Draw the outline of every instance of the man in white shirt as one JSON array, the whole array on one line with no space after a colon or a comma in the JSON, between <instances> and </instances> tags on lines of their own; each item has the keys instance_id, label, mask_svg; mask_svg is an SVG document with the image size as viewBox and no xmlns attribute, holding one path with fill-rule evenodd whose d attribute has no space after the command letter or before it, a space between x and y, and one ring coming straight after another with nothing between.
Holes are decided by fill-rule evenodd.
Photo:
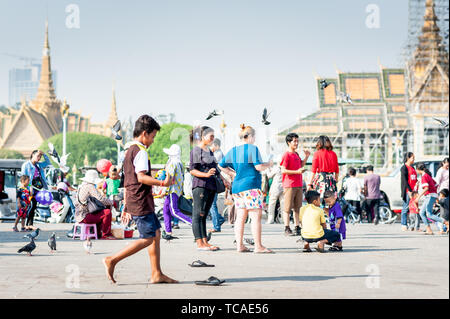
<instances>
[{"instance_id":1,"label":"man in white shirt","mask_svg":"<svg viewBox=\"0 0 450 319\"><path fill-rule=\"evenodd\" d=\"M363 186L362 181L356 177L356 170L353 168L349 168L349 177L344 181L343 186L344 191L345 189L345 194L344 199L355 208L359 215L361 212L361 207L360 203Z\"/></svg>"}]
</instances>

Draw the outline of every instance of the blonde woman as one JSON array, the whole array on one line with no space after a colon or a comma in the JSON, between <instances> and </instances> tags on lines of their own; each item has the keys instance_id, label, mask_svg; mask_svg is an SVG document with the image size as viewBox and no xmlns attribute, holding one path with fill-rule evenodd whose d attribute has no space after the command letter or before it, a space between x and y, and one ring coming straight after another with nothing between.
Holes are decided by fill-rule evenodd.
<instances>
[{"instance_id":1,"label":"blonde woman","mask_svg":"<svg viewBox=\"0 0 450 319\"><path fill-rule=\"evenodd\" d=\"M226 155L219 164L223 172L231 176L234 180L232 186L232 194L236 209L235 233L238 252L247 252L251 251L243 244L243 239L245 223L247 216L250 216L252 223L252 233L255 243L255 248L254 253L274 253L271 250L263 246L261 240L261 220L263 205L263 194L261 190L262 181L261 172L272 166L272 163L263 163L261 157L259 150L255 145L255 131L252 127L242 124L239 136L242 142L241 145L233 147Z\"/></svg>"}]
</instances>

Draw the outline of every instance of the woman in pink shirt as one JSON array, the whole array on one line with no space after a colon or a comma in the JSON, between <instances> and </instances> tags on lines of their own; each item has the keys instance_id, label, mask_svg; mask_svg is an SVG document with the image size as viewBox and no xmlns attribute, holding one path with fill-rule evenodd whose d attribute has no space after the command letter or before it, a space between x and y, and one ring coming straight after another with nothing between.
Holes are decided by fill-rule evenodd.
<instances>
[{"instance_id":1,"label":"woman in pink shirt","mask_svg":"<svg viewBox=\"0 0 450 319\"><path fill-rule=\"evenodd\" d=\"M339 173L338 159L336 154L333 150L332 144L330 140L327 136L320 136L316 145L316 151L313 156L312 169L312 175L311 180L308 186L308 190L313 189L320 193L321 199L323 199L324 192L328 190L333 192L337 198L337 185Z\"/></svg>"}]
</instances>

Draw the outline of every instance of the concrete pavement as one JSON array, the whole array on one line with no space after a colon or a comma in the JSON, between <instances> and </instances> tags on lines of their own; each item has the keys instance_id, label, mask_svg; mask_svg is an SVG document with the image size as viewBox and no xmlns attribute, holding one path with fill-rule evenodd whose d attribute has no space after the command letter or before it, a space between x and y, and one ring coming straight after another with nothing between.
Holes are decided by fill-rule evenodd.
<instances>
[{"instance_id":1,"label":"concrete pavement","mask_svg":"<svg viewBox=\"0 0 450 319\"><path fill-rule=\"evenodd\" d=\"M233 244L234 234L230 225L225 224L221 233L214 234L211 243L220 246L222 250L215 252L198 252L194 243L192 232L189 226L181 224L181 229L173 231L180 239L169 242L161 241L161 263L164 273L181 282L173 285L153 285L148 283L150 276L150 264L147 252L142 251L117 265L115 275L118 284L114 285L107 280L101 260L128 244L131 240L94 241L92 255L86 255L81 242L68 239L65 234L72 225L62 224L35 224L42 229L37 241L37 247L32 257L17 253L18 249L27 243L23 233L11 232L12 223L0 223L0 298L177 298L195 299L200 298L273 298L277 299L304 298L449 298L449 236L427 236L414 232L400 232L400 224L375 226L367 224L348 225L348 238L344 242L344 252L302 253L296 237L284 237L282 225L263 225L263 244L274 250L276 254L258 255L250 253L237 253ZM194 280L206 280L211 275L227 281L221 287L204 287L195 285ZM53 230L57 233L57 253L51 255L46 241ZM217 266L213 268L191 268L186 265L198 259ZM246 238L251 238L250 225L246 225Z\"/></svg>"}]
</instances>

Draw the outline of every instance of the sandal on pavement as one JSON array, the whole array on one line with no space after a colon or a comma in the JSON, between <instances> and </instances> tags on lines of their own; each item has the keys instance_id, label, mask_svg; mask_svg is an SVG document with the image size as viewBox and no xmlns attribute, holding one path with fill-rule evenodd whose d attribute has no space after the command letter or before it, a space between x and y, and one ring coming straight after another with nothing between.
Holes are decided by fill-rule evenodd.
<instances>
[{"instance_id":1,"label":"sandal on pavement","mask_svg":"<svg viewBox=\"0 0 450 319\"><path fill-rule=\"evenodd\" d=\"M343 251L343 248L341 247L333 246L329 248L329 251Z\"/></svg>"},{"instance_id":2,"label":"sandal on pavement","mask_svg":"<svg viewBox=\"0 0 450 319\"><path fill-rule=\"evenodd\" d=\"M255 249L254 253L257 254L273 254L275 253L271 250L267 248L262 251L256 251Z\"/></svg>"},{"instance_id":3,"label":"sandal on pavement","mask_svg":"<svg viewBox=\"0 0 450 319\"><path fill-rule=\"evenodd\" d=\"M249 248L244 246L244 249L240 250L237 251L240 253L245 253L252 252Z\"/></svg>"},{"instance_id":4,"label":"sandal on pavement","mask_svg":"<svg viewBox=\"0 0 450 319\"><path fill-rule=\"evenodd\" d=\"M224 280L220 280L219 278L212 276L207 279L208 280L200 281L195 281L195 284L198 285L216 286L218 286L224 283L226 281Z\"/></svg>"},{"instance_id":5,"label":"sandal on pavement","mask_svg":"<svg viewBox=\"0 0 450 319\"><path fill-rule=\"evenodd\" d=\"M308 252L312 252L312 251L309 247L308 249L303 249L303 252L310 253Z\"/></svg>"},{"instance_id":6,"label":"sandal on pavement","mask_svg":"<svg viewBox=\"0 0 450 319\"><path fill-rule=\"evenodd\" d=\"M199 260L192 262L192 264L188 264L188 266L193 267L215 267L215 265L210 265L200 260Z\"/></svg>"}]
</instances>

